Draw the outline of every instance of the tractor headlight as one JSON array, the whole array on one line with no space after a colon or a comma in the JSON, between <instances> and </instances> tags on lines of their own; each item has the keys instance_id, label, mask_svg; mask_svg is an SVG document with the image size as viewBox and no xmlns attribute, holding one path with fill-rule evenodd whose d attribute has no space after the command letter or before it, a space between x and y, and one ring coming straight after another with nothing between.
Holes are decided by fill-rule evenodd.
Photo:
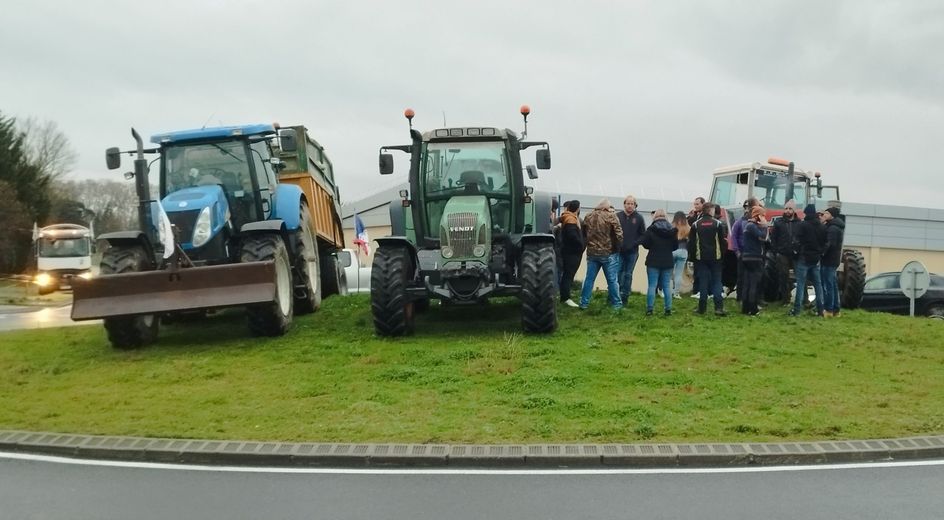
<instances>
[{"instance_id":1,"label":"tractor headlight","mask_svg":"<svg viewBox=\"0 0 944 520\"><path fill-rule=\"evenodd\" d=\"M92 278L93 276L91 272L92 271L87 271L78 275L80 278L88 280Z\"/></svg>"},{"instance_id":2,"label":"tractor headlight","mask_svg":"<svg viewBox=\"0 0 944 520\"><path fill-rule=\"evenodd\" d=\"M449 259L453 257L454 255L454 251L452 247L450 246L443 246L441 249L441 253L443 257L444 258Z\"/></svg>"},{"instance_id":3,"label":"tractor headlight","mask_svg":"<svg viewBox=\"0 0 944 520\"><path fill-rule=\"evenodd\" d=\"M486 252L486 249L484 245L479 244L474 246L472 251L474 256L477 257L481 257L485 256Z\"/></svg>"},{"instance_id":4,"label":"tractor headlight","mask_svg":"<svg viewBox=\"0 0 944 520\"><path fill-rule=\"evenodd\" d=\"M194 247L198 247L203 245L208 242L211 236L211 221L210 208L206 206L200 213L195 224L191 242Z\"/></svg>"},{"instance_id":5,"label":"tractor headlight","mask_svg":"<svg viewBox=\"0 0 944 520\"><path fill-rule=\"evenodd\" d=\"M40 286L44 287L50 285L53 281L52 277L46 273L39 273L35 278L35 283Z\"/></svg>"}]
</instances>

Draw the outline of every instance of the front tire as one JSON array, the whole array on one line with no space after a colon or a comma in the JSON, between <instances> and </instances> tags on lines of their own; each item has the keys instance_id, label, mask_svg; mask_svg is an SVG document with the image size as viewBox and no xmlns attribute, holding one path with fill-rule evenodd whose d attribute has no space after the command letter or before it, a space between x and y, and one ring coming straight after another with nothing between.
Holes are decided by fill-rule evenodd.
<instances>
[{"instance_id":1,"label":"front tire","mask_svg":"<svg viewBox=\"0 0 944 520\"><path fill-rule=\"evenodd\" d=\"M379 247L374 256L371 277L371 307L376 333L381 336L399 336L411 334L414 329L414 303L409 300L406 289L413 276L413 265L408 250L403 247Z\"/></svg>"},{"instance_id":2,"label":"front tire","mask_svg":"<svg viewBox=\"0 0 944 520\"><path fill-rule=\"evenodd\" d=\"M842 270L839 274L839 285L841 296L841 307L849 309L855 309L859 307L863 296L866 277L866 265L864 257L862 253L856 250L843 250L842 255Z\"/></svg>"},{"instance_id":3,"label":"front tire","mask_svg":"<svg viewBox=\"0 0 944 520\"><path fill-rule=\"evenodd\" d=\"M107 318L103 320L109 340L114 348L124 350L134 349L155 341L158 335L160 319L155 314L126 316ZM103 254L100 265L100 272L102 276L147 271L146 251L140 246L126 247L117 246L110 248Z\"/></svg>"},{"instance_id":4,"label":"front tire","mask_svg":"<svg viewBox=\"0 0 944 520\"><path fill-rule=\"evenodd\" d=\"M326 297L332 295L344 295L347 291L342 269L340 267L340 263L336 255L332 254L321 255L322 294Z\"/></svg>"},{"instance_id":5,"label":"front tire","mask_svg":"<svg viewBox=\"0 0 944 520\"><path fill-rule=\"evenodd\" d=\"M288 253L282 240L276 235L260 235L247 238L243 243L240 257L240 261L244 263L251 262L274 261L276 273L276 295L274 301L263 304L251 305L246 308L249 328L252 334L259 336L281 336L287 331L292 320L294 307L292 271Z\"/></svg>"},{"instance_id":6,"label":"front tire","mask_svg":"<svg viewBox=\"0 0 944 520\"><path fill-rule=\"evenodd\" d=\"M525 244L522 252L520 274L522 313L522 325L525 331L536 333L551 333L557 328L556 305L557 290L555 280L555 254L552 244Z\"/></svg>"}]
</instances>

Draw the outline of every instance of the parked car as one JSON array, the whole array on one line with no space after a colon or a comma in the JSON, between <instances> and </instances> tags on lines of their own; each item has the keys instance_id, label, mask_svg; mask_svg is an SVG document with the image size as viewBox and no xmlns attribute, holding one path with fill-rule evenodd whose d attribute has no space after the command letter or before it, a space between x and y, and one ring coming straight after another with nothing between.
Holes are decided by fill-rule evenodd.
<instances>
[{"instance_id":1,"label":"parked car","mask_svg":"<svg viewBox=\"0 0 944 520\"><path fill-rule=\"evenodd\" d=\"M904 295L899 285L900 272L888 272L879 274L868 279L865 285L861 308L868 310L908 315L910 310L910 299ZM915 315L922 315L944 320L944 276L930 274L930 285L925 295L915 300Z\"/></svg>"},{"instance_id":2,"label":"parked car","mask_svg":"<svg viewBox=\"0 0 944 520\"><path fill-rule=\"evenodd\" d=\"M355 250L351 249L344 249L338 252L338 256L345 271L348 291L350 293L355 293L370 292L371 267L361 266L359 256Z\"/></svg>"}]
</instances>

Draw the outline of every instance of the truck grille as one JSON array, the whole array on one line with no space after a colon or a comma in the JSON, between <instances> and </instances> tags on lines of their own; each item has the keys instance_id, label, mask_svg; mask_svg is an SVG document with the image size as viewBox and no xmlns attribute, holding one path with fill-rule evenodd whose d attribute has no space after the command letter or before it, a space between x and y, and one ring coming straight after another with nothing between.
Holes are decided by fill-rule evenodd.
<instances>
[{"instance_id":1,"label":"truck grille","mask_svg":"<svg viewBox=\"0 0 944 520\"><path fill-rule=\"evenodd\" d=\"M476 230L476 226L477 214L472 212L451 213L447 217L449 244L453 249L455 257L468 257L472 256L473 249L476 244L477 235Z\"/></svg>"},{"instance_id":2,"label":"truck grille","mask_svg":"<svg viewBox=\"0 0 944 520\"><path fill-rule=\"evenodd\" d=\"M171 224L177 227L179 234L179 240L182 244L191 242L196 219L198 217L200 210L193 210L191 211L169 212L167 215Z\"/></svg>"}]
</instances>

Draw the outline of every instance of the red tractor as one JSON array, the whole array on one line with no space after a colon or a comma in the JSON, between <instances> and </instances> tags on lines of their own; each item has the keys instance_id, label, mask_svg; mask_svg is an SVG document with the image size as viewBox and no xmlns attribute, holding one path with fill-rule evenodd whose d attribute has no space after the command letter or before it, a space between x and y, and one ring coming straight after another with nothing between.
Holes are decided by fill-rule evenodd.
<instances>
[{"instance_id":1,"label":"red tractor","mask_svg":"<svg viewBox=\"0 0 944 520\"><path fill-rule=\"evenodd\" d=\"M792 161L771 157L767 161L723 167L715 170L709 200L723 208L729 231L736 220L743 214L742 203L753 196L765 206L767 219L771 221L782 216L785 203L793 199L801 215L804 207L813 203L819 210L831 206L841 208L838 186L823 186L820 173L797 169ZM857 308L861 301L866 275L866 266L863 254L857 250L844 248L838 276L842 308ZM777 282L777 267L773 252L768 250L765 254L764 297L766 301L778 301L782 297ZM736 284L736 262L733 253L725 261L724 284L732 290Z\"/></svg>"}]
</instances>

